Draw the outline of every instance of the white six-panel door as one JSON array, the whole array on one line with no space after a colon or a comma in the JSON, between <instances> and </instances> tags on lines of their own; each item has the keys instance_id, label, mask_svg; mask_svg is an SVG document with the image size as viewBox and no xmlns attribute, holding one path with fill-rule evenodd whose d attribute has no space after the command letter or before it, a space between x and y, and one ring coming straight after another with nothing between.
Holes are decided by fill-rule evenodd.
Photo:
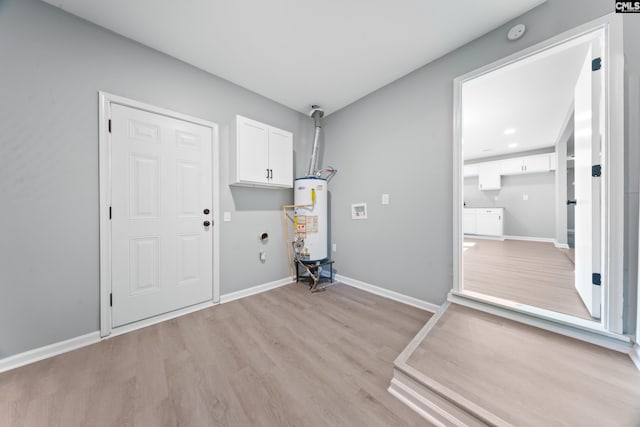
<instances>
[{"instance_id":1,"label":"white six-panel door","mask_svg":"<svg viewBox=\"0 0 640 427\"><path fill-rule=\"evenodd\" d=\"M111 103L111 180L112 326L116 327L200 303L212 300L213 245L211 128L153 113Z\"/></svg>"},{"instance_id":2,"label":"white six-panel door","mask_svg":"<svg viewBox=\"0 0 640 427\"><path fill-rule=\"evenodd\" d=\"M602 71L592 71L592 59L598 56L598 45L594 43L589 49L575 87L574 108L575 177L575 197L576 201L575 212L575 287L592 317L599 318L601 314L601 286L593 284L593 273L601 273L600 250L600 178L592 178L592 166L601 164L600 129L600 98Z\"/></svg>"}]
</instances>

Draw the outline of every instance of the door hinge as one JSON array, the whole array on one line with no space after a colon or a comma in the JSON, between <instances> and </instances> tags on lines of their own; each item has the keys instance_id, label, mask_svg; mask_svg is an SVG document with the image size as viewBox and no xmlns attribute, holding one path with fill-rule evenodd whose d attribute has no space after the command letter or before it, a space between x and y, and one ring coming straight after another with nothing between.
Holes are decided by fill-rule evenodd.
<instances>
[{"instance_id":1,"label":"door hinge","mask_svg":"<svg viewBox=\"0 0 640 427\"><path fill-rule=\"evenodd\" d=\"M592 177L600 177L601 175L601 165L593 165L592 168Z\"/></svg>"},{"instance_id":2,"label":"door hinge","mask_svg":"<svg viewBox=\"0 0 640 427\"><path fill-rule=\"evenodd\" d=\"M597 71L601 69L602 61L600 57L599 57L592 59L592 71Z\"/></svg>"},{"instance_id":3,"label":"door hinge","mask_svg":"<svg viewBox=\"0 0 640 427\"><path fill-rule=\"evenodd\" d=\"M113 304L113 295L114 294L110 293L110 305L112 308Z\"/></svg>"},{"instance_id":4,"label":"door hinge","mask_svg":"<svg viewBox=\"0 0 640 427\"><path fill-rule=\"evenodd\" d=\"M601 274L599 273L593 273L592 276L592 284L597 286L601 286Z\"/></svg>"},{"instance_id":5,"label":"door hinge","mask_svg":"<svg viewBox=\"0 0 640 427\"><path fill-rule=\"evenodd\" d=\"M112 217L112 208L110 205L109 210L109 218L111 221Z\"/></svg>"},{"instance_id":6,"label":"door hinge","mask_svg":"<svg viewBox=\"0 0 640 427\"><path fill-rule=\"evenodd\" d=\"M112 122L110 118L108 121L108 132L111 133L112 129Z\"/></svg>"}]
</instances>

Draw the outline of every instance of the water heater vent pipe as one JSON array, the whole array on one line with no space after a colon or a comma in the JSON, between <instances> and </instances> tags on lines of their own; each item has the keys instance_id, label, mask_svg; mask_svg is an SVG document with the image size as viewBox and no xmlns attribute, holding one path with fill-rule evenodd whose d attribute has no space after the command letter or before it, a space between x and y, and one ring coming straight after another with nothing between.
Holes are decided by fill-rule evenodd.
<instances>
[{"instance_id":1,"label":"water heater vent pipe","mask_svg":"<svg viewBox=\"0 0 640 427\"><path fill-rule=\"evenodd\" d=\"M319 140L321 128L321 120L324 115L324 110L316 105L312 105L312 109L308 115L314 119L315 126L315 130L313 143L312 154L307 175L307 177L315 176L317 171L318 154L319 144Z\"/></svg>"}]
</instances>

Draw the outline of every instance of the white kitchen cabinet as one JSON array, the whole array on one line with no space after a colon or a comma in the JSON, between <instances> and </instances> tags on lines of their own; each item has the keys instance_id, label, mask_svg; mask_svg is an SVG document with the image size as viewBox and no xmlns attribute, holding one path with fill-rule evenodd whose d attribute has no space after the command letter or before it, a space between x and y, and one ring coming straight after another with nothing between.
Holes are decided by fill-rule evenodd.
<instances>
[{"instance_id":1,"label":"white kitchen cabinet","mask_svg":"<svg viewBox=\"0 0 640 427\"><path fill-rule=\"evenodd\" d=\"M475 209L471 208L464 208L463 223L463 230L464 234L476 234L476 214Z\"/></svg>"},{"instance_id":2,"label":"white kitchen cabinet","mask_svg":"<svg viewBox=\"0 0 640 427\"><path fill-rule=\"evenodd\" d=\"M478 165L476 164L472 164L470 165L464 165L463 170L463 176L465 177L469 177L478 176Z\"/></svg>"},{"instance_id":3,"label":"white kitchen cabinet","mask_svg":"<svg viewBox=\"0 0 640 427\"><path fill-rule=\"evenodd\" d=\"M238 115L232 127L230 154L230 184L244 186L254 186L278 188L293 188L293 133Z\"/></svg>"},{"instance_id":4,"label":"white kitchen cabinet","mask_svg":"<svg viewBox=\"0 0 640 427\"><path fill-rule=\"evenodd\" d=\"M503 208L490 208L488 209L476 209L476 234L487 236L503 236Z\"/></svg>"},{"instance_id":5,"label":"white kitchen cabinet","mask_svg":"<svg viewBox=\"0 0 640 427\"><path fill-rule=\"evenodd\" d=\"M522 158L524 171L522 172L526 173L547 172L551 170L550 165L550 157L548 153L543 155L531 156Z\"/></svg>"},{"instance_id":6,"label":"white kitchen cabinet","mask_svg":"<svg viewBox=\"0 0 640 427\"><path fill-rule=\"evenodd\" d=\"M501 176L518 175L522 174L546 172L552 171L556 169L556 153L548 153L539 155L512 158L488 162L469 165L464 165L464 177L473 176L478 176L478 185L480 190L497 190L501 188Z\"/></svg>"},{"instance_id":7,"label":"white kitchen cabinet","mask_svg":"<svg viewBox=\"0 0 640 427\"><path fill-rule=\"evenodd\" d=\"M479 164L478 174L478 185L480 190L496 190L501 188L501 178L499 166L499 162L491 162Z\"/></svg>"},{"instance_id":8,"label":"white kitchen cabinet","mask_svg":"<svg viewBox=\"0 0 640 427\"><path fill-rule=\"evenodd\" d=\"M500 161L500 167L501 175L512 175L532 173L545 172L552 170L551 165L551 156L555 156L554 152L550 154L546 154L531 156L506 159Z\"/></svg>"},{"instance_id":9,"label":"white kitchen cabinet","mask_svg":"<svg viewBox=\"0 0 640 427\"><path fill-rule=\"evenodd\" d=\"M503 237L504 212L504 208L464 208L463 223L463 232L467 235L472 235L496 237Z\"/></svg>"},{"instance_id":10,"label":"white kitchen cabinet","mask_svg":"<svg viewBox=\"0 0 640 427\"><path fill-rule=\"evenodd\" d=\"M557 170L557 154L555 153L551 153L549 156L550 166L550 170L554 171Z\"/></svg>"},{"instance_id":11,"label":"white kitchen cabinet","mask_svg":"<svg viewBox=\"0 0 640 427\"><path fill-rule=\"evenodd\" d=\"M517 158L506 159L500 161L500 167L501 175L515 175L524 173L523 160L520 156Z\"/></svg>"}]
</instances>

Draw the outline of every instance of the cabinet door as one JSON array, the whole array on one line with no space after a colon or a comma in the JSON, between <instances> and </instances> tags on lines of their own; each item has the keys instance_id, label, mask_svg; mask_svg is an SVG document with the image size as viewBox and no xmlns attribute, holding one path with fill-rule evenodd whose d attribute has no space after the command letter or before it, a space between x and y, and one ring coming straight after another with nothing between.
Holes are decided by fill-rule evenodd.
<instances>
[{"instance_id":1,"label":"cabinet door","mask_svg":"<svg viewBox=\"0 0 640 427\"><path fill-rule=\"evenodd\" d=\"M478 176L478 165L476 164L472 164L470 165L464 165L463 170L463 176L465 177L469 177Z\"/></svg>"},{"instance_id":2,"label":"cabinet door","mask_svg":"<svg viewBox=\"0 0 640 427\"><path fill-rule=\"evenodd\" d=\"M511 159L507 159L500 161L500 169L502 175L511 175L520 174L524 173L524 169L523 162L522 158L513 158Z\"/></svg>"},{"instance_id":3,"label":"cabinet door","mask_svg":"<svg viewBox=\"0 0 640 427\"><path fill-rule=\"evenodd\" d=\"M476 218L476 230L478 235L495 236L502 236L503 232L502 221L502 214L498 211L490 209L486 210L482 209L477 209Z\"/></svg>"},{"instance_id":4,"label":"cabinet door","mask_svg":"<svg viewBox=\"0 0 640 427\"><path fill-rule=\"evenodd\" d=\"M550 171L550 166L549 155L543 155L527 157L523 158L524 170L525 173L546 172Z\"/></svg>"},{"instance_id":5,"label":"cabinet door","mask_svg":"<svg viewBox=\"0 0 640 427\"><path fill-rule=\"evenodd\" d=\"M293 187L293 135L289 132L274 128L270 128L269 133L269 156L270 184L287 187Z\"/></svg>"},{"instance_id":6,"label":"cabinet door","mask_svg":"<svg viewBox=\"0 0 640 427\"><path fill-rule=\"evenodd\" d=\"M463 234L477 234L476 229L476 216L475 209L464 209L463 224Z\"/></svg>"},{"instance_id":7,"label":"cabinet door","mask_svg":"<svg viewBox=\"0 0 640 427\"><path fill-rule=\"evenodd\" d=\"M261 123L241 117L237 117L237 158L238 180L242 182L264 183L268 183L268 159L269 151L268 147L269 141L269 127Z\"/></svg>"},{"instance_id":8,"label":"cabinet door","mask_svg":"<svg viewBox=\"0 0 640 427\"><path fill-rule=\"evenodd\" d=\"M492 163L479 164L479 190L495 190L501 188L501 178L499 169L498 164L500 162L490 162Z\"/></svg>"}]
</instances>

